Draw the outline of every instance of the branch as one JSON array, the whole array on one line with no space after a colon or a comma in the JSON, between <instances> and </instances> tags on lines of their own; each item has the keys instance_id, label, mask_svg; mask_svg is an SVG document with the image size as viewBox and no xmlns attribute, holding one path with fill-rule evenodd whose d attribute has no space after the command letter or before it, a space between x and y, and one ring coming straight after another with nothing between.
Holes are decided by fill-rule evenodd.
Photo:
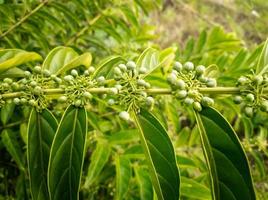
<instances>
[{"instance_id":1,"label":"branch","mask_svg":"<svg viewBox=\"0 0 268 200\"><path fill-rule=\"evenodd\" d=\"M22 24L24 22L31 16L39 10L45 5L47 4L49 0L45 0L41 3L34 9L26 15L23 17L16 23L12 26L6 31L4 32L0 35L0 39L3 38L11 32L16 28Z\"/></svg>"}]
</instances>

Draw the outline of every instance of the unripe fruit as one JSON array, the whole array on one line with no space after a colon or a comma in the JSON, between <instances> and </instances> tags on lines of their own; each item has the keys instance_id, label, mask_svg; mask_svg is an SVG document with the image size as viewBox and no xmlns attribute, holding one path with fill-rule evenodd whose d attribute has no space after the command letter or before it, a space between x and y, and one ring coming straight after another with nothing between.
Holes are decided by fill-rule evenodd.
<instances>
[{"instance_id":1,"label":"unripe fruit","mask_svg":"<svg viewBox=\"0 0 268 200\"><path fill-rule=\"evenodd\" d=\"M14 98L13 101L16 105L19 105L20 103L20 99L18 98Z\"/></svg>"},{"instance_id":2,"label":"unripe fruit","mask_svg":"<svg viewBox=\"0 0 268 200\"><path fill-rule=\"evenodd\" d=\"M33 70L35 73L41 73L42 68L39 66L35 66Z\"/></svg>"},{"instance_id":3,"label":"unripe fruit","mask_svg":"<svg viewBox=\"0 0 268 200\"><path fill-rule=\"evenodd\" d=\"M83 96L88 99L91 99L92 98L92 94L86 91L86 92L83 93Z\"/></svg>"},{"instance_id":4,"label":"unripe fruit","mask_svg":"<svg viewBox=\"0 0 268 200\"><path fill-rule=\"evenodd\" d=\"M216 87L217 84L216 79L212 78L208 78L206 85L209 87Z\"/></svg>"},{"instance_id":5,"label":"unripe fruit","mask_svg":"<svg viewBox=\"0 0 268 200\"><path fill-rule=\"evenodd\" d=\"M29 105L33 106L37 106L37 102L35 100L31 99L30 101L29 99Z\"/></svg>"},{"instance_id":6,"label":"unripe fruit","mask_svg":"<svg viewBox=\"0 0 268 200\"><path fill-rule=\"evenodd\" d=\"M189 90L188 92L188 96L191 98L196 98L199 94L197 90Z\"/></svg>"},{"instance_id":7,"label":"unripe fruit","mask_svg":"<svg viewBox=\"0 0 268 200\"><path fill-rule=\"evenodd\" d=\"M240 104L242 101L243 100L241 96L235 96L233 99L234 103L236 104Z\"/></svg>"},{"instance_id":8,"label":"unripe fruit","mask_svg":"<svg viewBox=\"0 0 268 200\"><path fill-rule=\"evenodd\" d=\"M119 64L118 66L120 69L121 70L124 72L127 71L127 68L125 64Z\"/></svg>"},{"instance_id":9,"label":"unripe fruit","mask_svg":"<svg viewBox=\"0 0 268 200\"><path fill-rule=\"evenodd\" d=\"M118 94L118 89L116 88L110 88L109 91L110 94L114 95Z\"/></svg>"},{"instance_id":10,"label":"unripe fruit","mask_svg":"<svg viewBox=\"0 0 268 200\"><path fill-rule=\"evenodd\" d=\"M30 86L34 87L37 86L37 82L35 81L31 81L30 84Z\"/></svg>"},{"instance_id":11,"label":"unripe fruit","mask_svg":"<svg viewBox=\"0 0 268 200\"><path fill-rule=\"evenodd\" d=\"M255 83L257 85L261 85L263 82L263 76L259 75L255 76L254 76L252 80L254 84Z\"/></svg>"},{"instance_id":12,"label":"unripe fruit","mask_svg":"<svg viewBox=\"0 0 268 200\"><path fill-rule=\"evenodd\" d=\"M147 71L148 70L144 67L141 67L139 70L140 75L141 74L145 74Z\"/></svg>"},{"instance_id":13,"label":"unripe fruit","mask_svg":"<svg viewBox=\"0 0 268 200\"><path fill-rule=\"evenodd\" d=\"M213 106L214 102L214 100L212 98L208 97L202 97L202 98L201 102L203 106Z\"/></svg>"},{"instance_id":14,"label":"unripe fruit","mask_svg":"<svg viewBox=\"0 0 268 200\"><path fill-rule=\"evenodd\" d=\"M119 76L123 75L122 74L122 73L119 67L115 67L114 70L114 74L118 75Z\"/></svg>"},{"instance_id":15,"label":"unripe fruit","mask_svg":"<svg viewBox=\"0 0 268 200\"><path fill-rule=\"evenodd\" d=\"M31 72L27 71L24 72L25 77L30 77L31 76Z\"/></svg>"},{"instance_id":16,"label":"unripe fruit","mask_svg":"<svg viewBox=\"0 0 268 200\"><path fill-rule=\"evenodd\" d=\"M191 71L194 70L194 64L191 62L187 62L183 65L183 69L187 71Z\"/></svg>"},{"instance_id":17,"label":"unripe fruit","mask_svg":"<svg viewBox=\"0 0 268 200\"><path fill-rule=\"evenodd\" d=\"M187 91L185 90L179 90L181 91L177 91L175 95L177 98L182 99L186 97L187 95Z\"/></svg>"},{"instance_id":18,"label":"unripe fruit","mask_svg":"<svg viewBox=\"0 0 268 200\"><path fill-rule=\"evenodd\" d=\"M40 95L42 92L42 88L40 86L36 86L33 91L34 94L36 95Z\"/></svg>"},{"instance_id":19,"label":"unripe fruit","mask_svg":"<svg viewBox=\"0 0 268 200\"><path fill-rule=\"evenodd\" d=\"M261 101L260 110L264 112L268 112L268 101L266 100L262 102Z\"/></svg>"},{"instance_id":20,"label":"unripe fruit","mask_svg":"<svg viewBox=\"0 0 268 200\"><path fill-rule=\"evenodd\" d=\"M49 77L51 74L49 70L45 69L43 72L43 74L47 77Z\"/></svg>"},{"instance_id":21,"label":"unripe fruit","mask_svg":"<svg viewBox=\"0 0 268 200\"><path fill-rule=\"evenodd\" d=\"M65 103L67 101L67 97L66 96L63 96L59 97L58 101L61 103Z\"/></svg>"},{"instance_id":22,"label":"unripe fruit","mask_svg":"<svg viewBox=\"0 0 268 200\"><path fill-rule=\"evenodd\" d=\"M97 82L100 84L104 84L105 83L105 79L104 76L101 76L97 78Z\"/></svg>"},{"instance_id":23,"label":"unripe fruit","mask_svg":"<svg viewBox=\"0 0 268 200\"><path fill-rule=\"evenodd\" d=\"M82 102L79 98L78 101L77 99L74 103L74 105L77 107L81 106Z\"/></svg>"},{"instance_id":24,"label":"unripe fruit","mask_svg":"<svg viewBox=\"0 0 268 200\"><path fill-rule=\"evenodd\" d=\"M13 82L12 79L8 78L5 78L3 81L6 83L11 84Z\"/></svg>"},{"instance_id":25,"label":"unripe fruit","mask_svg":"<svg viewBox=\"0 0 268 200\"><path fill-rule=\"evenodd\" d=\"M123 111L119 113L119 117L124 120L127 121L131 120L130 119L130 116L128 112L124 111Z\"/></svg>"},{"instance_id":26,"label":"unripe fruit","mask_svg":"<svg viewBox=\"0 0 268 200\"><path fill-rule=\"evenodd\" d=\"M95 71L95 68L92 66L91 65L88 69L88 73L91 74Z\"/></svg>"},{"instance_id":27,"label":"unripe fruit","mask_svg":"<svg viewBox=\"0 0 268 200\"><path fill-rule=\"evenodd\" d=\"M26 104L27 103L27 99L23 98L21 98L20 101L21 104Z\"/></svg>"},{"instance_id":28,"label":"unripe fruit","mask_svg":"<svg viewBox=\"0 0 268 200\"><path fill-rule=\"evenodd\" d=\"M128 61L126 65L128 69L132 70L136 68L136 63L133 61Z\"/></svg>"},{"instance_id":29,"label":"unripe fruit","mask_svg":"<svg viewBox=\"0 0 268 200\"><path fill-rule=\"evenodd\" d=\"M154 104L154 100L153 97L150 96L146 98L146 103L148 106L152 106Z\"/></svg>"},{"instance_id":30,"label":"unripe fruit","mask_svg":"<svg viewBox=\"0 0 268 200\"><path fill-rule=\"evenodd\" d=\"M186 88L186 84L183 80L179 79L177 79L174 84L176 87L177 88L178 88L182 90Z\"/></svg>"},{"instance_id":31,"label":"unripe fruit","mask_svg":"<svg viewBox=\"0 0 268 200\"><path fill-rule=\"evenodd\" d=\"M246 101L251 103L254 102L255 97L254 96L254 95L250 93L246 95Z\"/></svg>"},{"instance_id":32,"label":"unripe fruit","mask_svg":"<svg viewBox=\"0 0 268 200\"><path fill-rule=\"evenodd\" d=\"M199 113L202 109L202 107L200 103L198 102L194 102L193 105L194 110L198 111Z\"/></svg>"},{"instance_id":33,"label":"unripe fruit","mask_svg":"<svg viewBox=\"0 0 268 200\"><path fill-rule=\"evenodd\" d=\"M195 101L191 98L187 97L184 99L184 103L189 106L190 105Z\"/></svg>"},{"instance_id":34,"label":"unripe fruit","mask_svg":"<svg viewBox=\"0 0 268 200\"><path fill-rule=\"evenodd\" d=\"M64 75L64 80L67 82L71 82L74 78L74 77L70 75L66 75L65 77Z\"/></svg>"},{"instance_id":35,"label":"unripe fruit","mask_svg":"<svg viewBox=\"0 0 268 200\"><path fill-rule=\"evenodd\" d=\"M73 69L71 71L71 75L75 77L79 75L78 74L77 70Z\"/></svg>"},{"instance_id":36,"label":"unripe fruit","mask_svg":"<svg viewBox=\"0 0 268 200\"><path fill-rule=\"evenodd\" d=\"M108 105L112 106L112 105L116 104L115 103L114 99L109 99L107 103L108 103Z\"/></svg>"},{"instance_id":37,"label":"unripe fruit","mask_svg":"<svg viewBox=\"0 0 268 200\"><path fill-rule=\"evenodd\" d=\"M142 79L138 79L137 81L137 85L140 86L144 86L145 88L146 82L146 81Z\"/></svg>"},{"instance_id":38,"label":"unripe fruit","mask_svg":"<svg viewBox=\"0 0 268 200\"><path fill-rule=\"evenodd\" d=\"M202 75L205 71L205 66L201 65L200 65L196 67L196 74L198 75Z\"/></svg>"},{"instance_id":39,"label":"unripe fruit","mask_svg":"<svg viewBox=\"0 0 268 200\"><path fill-rule=\"evenodd\" d=\"M20 89L20 85L16 82L13 82L11 85L12 89L15 91L16 91Z\"/></svg>"},{"instance_id":40,"label":"unripe fruit","mask_svg":"<svg viewBox=\"0 0 268 200\"><path fill-rule=\"evenodd\" d=\"M238 79L238 84L241 85L245 85L246 84L248 79L246 77L242 76Z\"/></svg>"},{"instance_id":41,"label":"unripe fruit","mask_svg":"<svg viewBox=\"0 0 268 200\"><path fill-rule=\"evenodd\" d=\"M173 67L176 71L180 72L183 68L182 64L179 62L175 62Z\"/></svg>"},{"instance_id":42,"label":"unripe fruit","mask_svg":"<svg viewBox=\"0 0 268 200\"><path fill-rule=\"evenodd\" d=\"M246 116L251 118L253 115L253 108L251 107L245 107L245 112Z\"/></svg>"}]
</instances>

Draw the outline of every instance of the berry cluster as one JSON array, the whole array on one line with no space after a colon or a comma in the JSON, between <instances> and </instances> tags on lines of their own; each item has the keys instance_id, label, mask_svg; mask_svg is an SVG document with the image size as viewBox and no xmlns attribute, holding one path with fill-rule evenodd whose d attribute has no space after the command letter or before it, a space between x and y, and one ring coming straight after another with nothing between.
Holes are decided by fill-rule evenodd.
<instances>
[{"instance_id":1,"label":"berry cluster","mask_svg":"<svg viewBox=\"0 0 268 200\"><path fill-rule=\"evenodd\" d=\"M113 73L114 71L114 77L117 82L115 87L118 91L118 94L115 99L111 98L108 100L108 104L111 105L118 104L125 107L127 111L123 111L118 115L122 119L128 121L130 120L130 116L128 112L130 108L138 109L142 106L146 106L152 109L155 101L153 97L147 95L146 90L151 87L150 83L146 82L143 78L147 71L147 69L142 67L138 69L135 62L130 61L125 64L120 64L114 68Z\"/></svg>"},{"instance_id":2,"label":"berry cluster","mask_svg":"<svg viewBox=\"0 0 268 200\"><path fill-rule=\"evenodd\" d=\"M184 104L188 106L192 106L196 111L202 111L202 106L211 106L214 104L214 100L210 97L204 96L197 90L201 87L216 87L217 84L216 79L207 77L205 75L205 66L201 65L196 66L191 62L187 62L183 64L179 62L175 62L172 70L170 74L168 75L167 80L171 87L173 92L174 96L178 99Z\"/></svg>"},{"instance_id":3,"label":"berry cluster","mask_svg":"<svg viewBox=\"0 0 268 200\"><path fill-rule=\"evenodd\" d=\"M264 95L263 90L264 88L268 86L268 76L266 75L256 75L253 73L246 76L242 76L238 79L237 84L237 85L240 89L240 94L242 95L238 95L233 98L234 103L243 105L242 106L242 108L246 116L251 117L253 117L254 113L259 109L264 112L268 112L268 99L267 95Z\"/></svg>"}]
</instances>

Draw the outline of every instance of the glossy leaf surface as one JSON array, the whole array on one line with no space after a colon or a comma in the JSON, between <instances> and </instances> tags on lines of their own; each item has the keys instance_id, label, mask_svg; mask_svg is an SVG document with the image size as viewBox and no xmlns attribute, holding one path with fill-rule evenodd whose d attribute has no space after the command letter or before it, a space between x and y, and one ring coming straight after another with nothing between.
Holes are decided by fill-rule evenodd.
<instances>
[{"instance_id":1,"label":"glossy leaf surface","mask_svg":"<svg viewBox=\"0 0 268 200\"><path fill-rule=\"evenodd\" d=\"M142 108L140 112L136 117L137 125L140 131L140 137L141 141L147 161L152 182L158 198L160 200L167 200L165 199L174 200L178 200L180 193L179 189L180 185L180 179L179 172L177 167L174 149L166 131L160 123L152 114Z\"/></svg>"},{"instance_id":2,"label":"glossy leaf surface","mask_svg":"<svg viewBox=\"0 0 268 200\"><path fill-rule=\"evenodd\" d=\"M50 197L53 200L61 199L72 200L78 199L78 195L80 184L83 163L84 157L85 140L87 131L87 117L86 112L84 108L77 108L73 106L69 106L66 110L62 118L58 128L52 144L49 162L48 177L48 185L49 189Z\"/></svg>"}]
</instances>

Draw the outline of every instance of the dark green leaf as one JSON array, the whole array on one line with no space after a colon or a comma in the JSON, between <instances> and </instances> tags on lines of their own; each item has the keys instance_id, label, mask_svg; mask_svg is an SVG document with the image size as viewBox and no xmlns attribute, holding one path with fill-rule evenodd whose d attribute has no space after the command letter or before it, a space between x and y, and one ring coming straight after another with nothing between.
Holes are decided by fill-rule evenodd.
<instances>
[{"instance_id":1,"label":"dark green leaf","mask_svg":"<svg viewBox=\"0 0 268 200\"><path fill-rule=\"evenodd\" d=\"M73 106L69 106L66 110L62 118L58 128L51 147L51 151L49 160L48 175L48 184L49 192L51 200L55 200L62 199L69 200L67 199L73 200L78 199L79 190L83 164L84 158L84 153L87 129L87 117L86 112L84 108L76 108Z\"/></svg>"}]
</instances>

